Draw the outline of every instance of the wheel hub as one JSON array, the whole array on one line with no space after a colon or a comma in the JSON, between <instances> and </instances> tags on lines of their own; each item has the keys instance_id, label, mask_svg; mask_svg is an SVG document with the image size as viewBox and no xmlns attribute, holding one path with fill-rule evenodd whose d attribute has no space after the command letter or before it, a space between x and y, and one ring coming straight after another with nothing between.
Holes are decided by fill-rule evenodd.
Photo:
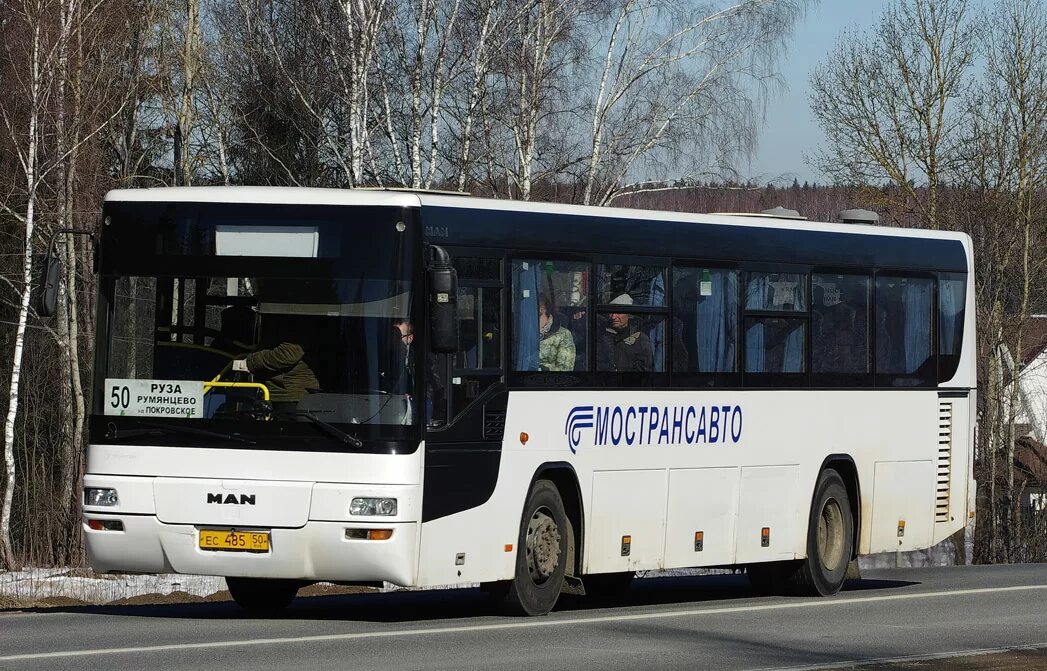
<instances>
[{"instance_id":1,"label":"wheel hub","mask_svg":"<svg viewBox=\"0 0 1047 671\"><path fill-rule=\"evenodd\" d=\"M559 565L561 538L559 528L547 509L539 508L532 516L528 523L525 548L526 552L528 570L535 584L542 584L551 577Z\"/></svg>"},{"instance_id":2,"label":"wheel hub","mask_svg":"<svg viewBox=\"0 0 1047 671\"><path fill-rule=\"evenodd\" d=\"M844 551L846 544L844 536L845 532L843 512L838 501L831 497L824 504L819 518L817 543L819 558L824 568L831 572L838 570L842 563L848 559L844 557Z\"/></svg>"}]
</instances>

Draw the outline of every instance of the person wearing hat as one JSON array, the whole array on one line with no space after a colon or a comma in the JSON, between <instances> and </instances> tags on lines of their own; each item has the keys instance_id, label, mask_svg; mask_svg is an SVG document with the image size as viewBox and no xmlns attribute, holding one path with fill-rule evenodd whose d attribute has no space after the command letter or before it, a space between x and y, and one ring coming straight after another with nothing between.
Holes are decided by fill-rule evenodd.
<instances>
[{"instance_id":1,"label":"person wearing hat","mask_svg":"<svg viewBox=\"0 0 1047 671\"><path fill-rule=\"evenodd\" d=\"M654 353L653 346L648 336L641 331L630 331L630 322L632 315L622 312L616 312L609 315L609 321L600 338L598 356L598 370L620 372L646 372L654 369ZM609 304L616 305L629 306L633 305L633 299L629 294L623 293L613 299Z\"/></svg>"}]
</instances>

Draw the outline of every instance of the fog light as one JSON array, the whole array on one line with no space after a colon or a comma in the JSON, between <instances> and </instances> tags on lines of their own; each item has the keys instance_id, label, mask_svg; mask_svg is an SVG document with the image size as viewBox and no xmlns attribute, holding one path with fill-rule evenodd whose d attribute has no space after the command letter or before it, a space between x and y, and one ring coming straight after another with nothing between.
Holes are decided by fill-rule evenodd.
<instances>
[{"instance_id":1,"label":"fog light","mask_svg":"<svg viewBox=\"0 0 1047 671\"><path fill-rule=\"evenodd\" d=\"M352 499L349 511L352 516L396 516L398 510L397 499L393 498L381 498L360 497Z\"/></svg>"},{"instance_id":2,"label":"fog light","mask_svg":"<svg viewBox=\"0 0 1047 671\"><path fill-rule=\"evenodd\" d=\"M123 531L124 528L121 520L108 520L92 519L87 521L88 527L93 530L98 531Z\"/></svg>"},{"instance_id":3,"label":"fog light","mask_svg":"<svg viewBox=\"0 0 1047 671\"><path fill-rule=\"evenodd\" d=\"M116 489L111 488L84 488L84 505L93 506L117 506L119 501Z\"/></svg>"}]
</instances>

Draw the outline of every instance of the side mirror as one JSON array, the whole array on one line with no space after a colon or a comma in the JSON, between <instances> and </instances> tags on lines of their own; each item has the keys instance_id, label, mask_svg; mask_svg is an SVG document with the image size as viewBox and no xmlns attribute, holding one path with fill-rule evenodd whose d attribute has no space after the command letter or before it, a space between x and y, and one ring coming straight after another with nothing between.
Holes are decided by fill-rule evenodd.
<instances>
[{"instance_id":1,"label":"side mirror","mask_svg":"<svg viewBox=\"0 0 1047 671\"><path fill-rule=\"evenodd\" d=\"M431 259L427 272L430 337L430 348L435 353L453 353L459 351L459 323L457 302L458 290L456 271L451 264L450 256L443 248L433 245L431 249Z\"/></svg>"},{"instance_id":2,"label":"side mirror","mask_svg":"<svg viewBox=\"0 0 1047 671\"><path fill-rule=\"evenodd\" d=\"M49 249L44 262L44 268L40 277L37 310L38 316L45 318L50 317L55 313L62 272L61 258L53 253L53 249Z\"/></svg>"},{"instance_id":3,"label":"side mirror","mask_svg":"<svg viewBox=\"0 0 1047 671\"><path fill-rule=\"evenodd\" d=\"M94 268L97 272L98 255L97 250L97 239L91 231L72 229L59 229L53 233L49 241L43 269L39 279L37 306L37 316L44 318L50 317L55 313L60 285L62 277L62 264L60 256L55 252L55 241L59 235L65 234L89 236L94 244Z\"/></svg>"}]
</instances>

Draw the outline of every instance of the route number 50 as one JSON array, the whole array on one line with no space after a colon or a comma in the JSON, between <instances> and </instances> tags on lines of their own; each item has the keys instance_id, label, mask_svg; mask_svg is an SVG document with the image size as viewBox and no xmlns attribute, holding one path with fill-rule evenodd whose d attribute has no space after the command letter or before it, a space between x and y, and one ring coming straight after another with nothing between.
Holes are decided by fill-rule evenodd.
<instances>
[{"instance_id":1,"label":"route number 50","mask_svg":"<svg viewBox=\"0 0 1047 671\"><path fill-rule=\"evenodd\" d=\"M110 402L111 407L115 409L126 409L129 407L130 399L130 391L128 386L115 386L111 389Z\"/></svg>"}]
</instances>

